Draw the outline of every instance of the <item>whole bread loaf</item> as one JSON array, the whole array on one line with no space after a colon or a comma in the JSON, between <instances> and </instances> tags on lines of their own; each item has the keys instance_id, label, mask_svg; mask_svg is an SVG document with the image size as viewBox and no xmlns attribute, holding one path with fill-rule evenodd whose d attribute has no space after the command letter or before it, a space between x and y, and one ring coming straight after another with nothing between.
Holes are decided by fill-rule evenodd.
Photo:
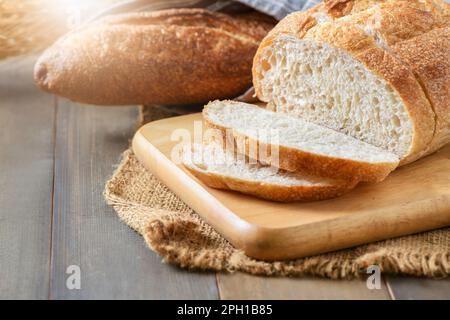
<instances>
[{"instance_id":1,"label":"whole bread loaf","mask_svg":"<svg viewBox=\"0 0 450 320\"><path fill-rule=\"evenodd\" d=\"M434 151L450 141L450 5L442 0L327 0L308 11L291 14L279 23L262 42L254 59L253 73L255 90L259 99L269 104L270 108L280 112L285 112L344 133L366 142L393 152L401 159L401 164L406 164Z\"/></svg>"},{"instance_id":2,"label":"whole bread loaf","mask_svg":"<svg viewBox=\"0 0 450 320\"><path fill-rule=\"evenodd\" d=\"M237 96L251 85L251 67L253 57L261 40L276 23L273 19L255 12L230 16L226 14L212 12L202 9L174 9L148 13L135 13L108 17L66 35L42 54L35 67L35 80L39 87L47 91L79 102L104 105L139 104L143 103L158 104L186 104L206 102L211 99Z\"/></svg>"}]
</instances>

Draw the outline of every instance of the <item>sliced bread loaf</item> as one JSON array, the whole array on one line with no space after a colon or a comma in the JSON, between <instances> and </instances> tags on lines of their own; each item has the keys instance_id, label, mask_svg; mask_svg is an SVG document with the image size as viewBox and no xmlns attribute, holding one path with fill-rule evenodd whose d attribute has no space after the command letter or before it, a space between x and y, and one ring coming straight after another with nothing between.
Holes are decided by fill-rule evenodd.
<instances>
[{"instance_id":1,"label":"sliced bread loaf","mask_svg":"<svg viewBox=\"0 0 450 320\"><path fill-rule=\"evenodd\" d=\"M323 200L339 196L350 190L356 185L356 181L351 182L326 178L320 178L298 173L294 173L281 170L255 162L251 163L250 159L240 158L234 153L227 152L218 144L212 143L204 146L199 145L186 149L182 157L182 163L190 172L209 187L228 190L233 190L269 200L286 202L291 201L302 201Z\"/></svg>"},{"instance_id":2,"label":"sliced bread loaf","mask_svg":"<svg viewBox=\"0 0 450 320\"><path fill-rule=\"evenodd\" d=\"M397 154L403 164L411 162L449 142L450 122L445 115L449 105L448 99L450 72L448 65L449 47L448 31L443 31L450 26L450 5L441 0L373 0L367 1L349 0L345 1L326 1L308 11L291 14L278 24L262 42L254 59L253 78L256 93L259 99L268 103L273 110L289 113L320 125L326 126ZM428 51L426 45L432 45Z\"/></svg>"},{"instance_id":3,"label":"sliced bread loaf","mask_svg":"<svg viewBox=\"0 0 450 320\"><path fill-rule=\"evenodd\" d=\"M397 167L399 160L395 154L389 152L328 128L305 121L282 113L278 113L249 104L231 101L215 101L208 104L202 112L207 126L218 129L224 137L232 136L241 152L247 155L291 172L297 171L317 176L330 178L376 182L385 179L388 174ZM261 158L260 154L267 155Z\"/></svg>"}]
</instances>

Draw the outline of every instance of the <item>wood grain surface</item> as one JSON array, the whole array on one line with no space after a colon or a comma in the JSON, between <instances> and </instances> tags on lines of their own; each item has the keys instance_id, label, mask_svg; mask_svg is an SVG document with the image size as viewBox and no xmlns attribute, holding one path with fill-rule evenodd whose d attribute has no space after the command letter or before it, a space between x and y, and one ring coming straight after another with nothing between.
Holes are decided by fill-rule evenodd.
<instances>
[{"instance_id":1,"label":"wood grain surface","mask_svg":"<svg viewBox=\"0 0 450 320\"><path fill-rule=\"evenodd\" d=\"M197 179L181 166L176 164L176 156L182 142L177 136L189 137L191 141L207 132L200 133L201 113L161 120L147 124L137 132L133 141L133 150L140 161L184 201L195 210L226 238L237 247L243 249L248 255L259 259L272 260L296 258L313 255L376 241L450 225L450 175L441 172L450 172L450 145L430 156L397 170L381 183L375 184L361 184L356 189L341 197L327 201L282 203L268 201L237 193L209 188Z\"/></svg>"},{"instance_id":2,"label":"wood grain surface","mask_svg":"<svg viewBox=\"0 0 450 320\"><path fill-rule=\"evenodd\" d=\"M271 278L250 275L242 273L234 274L218 274L218 284L221 299L242 299L246 300L253 299L266 299L281 300L285 299L304 300L320 300L324 299L333 300L385 300L391 298L385 282L382 282L381 288L369 290L364 279L353 280L345 281L306 277L304 278L289 278L285 277Z\"/></svg>"},{"instance_id":3,"label":"wood grain surface","mask_svg":"<svg viewBox=\"0 0 450 320\"><path fill-rule=\"evenodd\" d=\"M0 191L0 299L47 299L49 292L49 256L50 250L53 164L53 151L54 115L55 105L53 97L40 92L33 84L31 73L32 59L25 60L12 60L7 63L0 64Z\"/></svg>"},{"instance_id":4,"label":"wood grain surface","mask_svg":"<svg viewBox=\"0 0 450 320\"><path fill-rule=\"evenodd\" d=\"M146 298L151 299L181 298L194 299L271 299L351 299L356 298L379 299L388 298L386 287L393 299L450 299L449 280L435 280L389 276L385 278L387 286L375 291L366 288L364 279L356 281L337 281L313 278L263 278L239 273L233 274L193 273L161 263L159 257L147 249L142 238L120 222L112 209L106 206L101 195L105 181L112 173L134 132L137 107L103 107L83 106L46 95L35 88L31 76L35 57L7 61L0 64L0 123L3 131L0 137L0 264L0 299ZM81 268L81 291L71 291L65 287L66 271L69 264L78 264Z\"/></svg>"},{"instance_id":5,"label":"wood grain surface","mask_svg":"<svg viewBox=\"0 0 450 320\"><path fill-rule=\"evenodd\" d=\"M385 278L391 295L396 299L401 300L450 300L450 278L444 279L427 279L399 276L397 277L390 275Z\"/></svg>"},{"instance_id":6,"label":"wood grain surface","mask_svg":"<svg viewBox=\"0 0 450 320\"><path fill-rule=\"evenodd\" d=\"M77 105L68 101L58 99L55 182L53 225L52 276L51 299L178 299L214 299L218 297L214 274L190 273L162 264L159 257L148 249L140 236L120 222L113 210L105 204L102 194L105 183L112 173L121 153L128 147L129 140L136 128L137 107L126 107L105 109L100 107ZM80 266L82 278L81 290L68 290L66 286L66 268L71 265Z\"/></svg>"}]
</instances>

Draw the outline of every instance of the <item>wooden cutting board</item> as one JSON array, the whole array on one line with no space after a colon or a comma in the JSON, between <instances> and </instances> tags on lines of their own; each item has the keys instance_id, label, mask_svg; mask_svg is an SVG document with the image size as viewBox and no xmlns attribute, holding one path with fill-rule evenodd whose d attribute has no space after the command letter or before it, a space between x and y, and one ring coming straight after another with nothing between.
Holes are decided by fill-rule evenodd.
<instances>
[{"instance_id":1,"label":"wooden cutting board","mask_svg":"<svg viewBox=\"0 0 450 320\"><path fill-rule=\"evenodd\" d=\"M262 200L230 191L215 190L204 185L181 166L175 164L170 160L173 148L181 143L180 137L194 139L194 122L198 129L201 122L201 113L166 119L150 123L142 127L136 134L133 140L133 149L138 159L156 176L236 247L242 249L251 257L268 260L297 258L354 246L375 241L442 227L450 225L450 145L430 156L396 170L384 182L376 184L362 184L348 194L336 199L309 203L279 203Z\"/></svg>"}]
</instances>

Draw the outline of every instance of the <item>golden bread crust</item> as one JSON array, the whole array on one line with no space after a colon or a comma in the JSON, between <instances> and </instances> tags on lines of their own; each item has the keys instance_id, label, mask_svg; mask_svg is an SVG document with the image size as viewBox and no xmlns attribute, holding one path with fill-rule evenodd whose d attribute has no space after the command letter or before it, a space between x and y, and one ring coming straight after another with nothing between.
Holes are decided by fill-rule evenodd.
<instances>
[{"instance_id":1,"label":"golden bread crust","mask_svg":"<svg viewBox=\"0 0 450 320\"><path fill-rule=\"evenodd\" d=\"M450 27L437 29L430 32L400 43L393 47L393 51L404 61L410 65L425 92L433 108L436 118L436 127L432 141L428 147L424 151L422 155L427 155L439 149L450 141L450 37Z\"/></svg>"},{"instance_id":2,"label":"golden bread crust","mask_svg":"<svg viewBox=\"0 0 450 320\"><path fill-rule=\"evenodd\" d=\"M83 103L114 105L146 103L161 104L185 104L205 102L213 98L222 98L238 96L251 84L251 65L253 56L261 39L272 27L271 21L258 14L231 16L200 9L177 9L159 12L129 14L107 18L69 34L59 40L40 57L35 68L35 81L42 89Z\"/></svg>"}]
</instances>

